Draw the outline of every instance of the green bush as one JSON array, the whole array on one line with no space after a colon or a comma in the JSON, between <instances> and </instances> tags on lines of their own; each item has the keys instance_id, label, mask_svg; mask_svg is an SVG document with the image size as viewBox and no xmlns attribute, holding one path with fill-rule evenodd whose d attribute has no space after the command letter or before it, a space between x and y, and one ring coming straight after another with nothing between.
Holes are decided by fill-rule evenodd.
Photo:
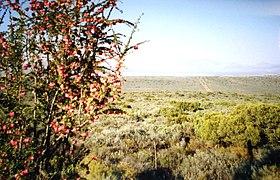
<instances>
[{"instance_id":1,"label":"green bush","mask_svg":"<svg viewBox=\"0 0 280 180\"><path fill-rule=\"evenodd\" d=\"M272 104L257 103L259 104L244 104L236 106L236 107L230 115L235 117L229 123L233 125L242 126L242 122L246 127L244 136L245 135L250 135L250 131L251 132L255 134L253 137L257 134L259 134L259 137L255 137L259 139L259 141L255 141L255 144L259 143L260 144L265 144L270 143L275 144L279 141L280 133L280 106ZM242 136L240 133L238 134ZM238 131L241 132L242 134L242 131ZM238 133L237 131L236 134Z\"/></svg>"},{"instance_id":2,"label":"green bush","mask_svg":"<svg viewBox=\"0 0 280 180\"><path fill-rule=\"evenodd\" d=\"M194 126L196 134L197 135L201 137L202 139L206 140L210 140L214 141L218 143L220 141L220 137L222 137L222 135L220 132L220 124L223 122L225 122L225 117L222 113L218 112L206 112L203 117L197 119Z\"/></svg>"},{"instance_id":3,"label":"green bush","mask_svg":"<svg viewBox=\"0 0 280 180\"><path fill-rule=\"evenodd\" d=\"M280 177L280 167L275 165L269 166L265 165L256 172L253 173L253 178L255 179L259 179L263 180L268 179L279 179Z\"/></svg>"},{"instance_id":4,"label":"green bush","mask_svg":"<svg viewBox=\"0 0 280 180\"><path fill-rule=\"evenodd\" d=\"M232 101L219 101L215 103L215 105L219 105L228 107L231 106L236 106L236 102Z\"/></svg>"},{"instance_id":5,"label":"green bush","mask_svg":"<svg viewBox=\"0 0 280 180\"><path fill-rule=\"evenodd\" d=\"M241 161L240 159L233 155L228 153L221 153L213 151L205 151L197 150L195 154L194 155L190 155L185 157L180 165L177 170L177 173L180 172L180 175L186 179L216 179L214 180L221 179L232 179L232 176L237 168Z\"/></svg>"},{"instance_id":6,"label":"green bush","mask_svg":"<svg viewBox=\"0 0 280 180\"><path fill-rule=\"evenodd\" d=\"M93 155L88 155L88 156L84 158L84 160L80 163L79 172L80 177L87 179L120 179L121 175L121 173L115 170L111 167L107 166L100 161L98 160L94 160L92 156Z\"/></svg>"},{"instance_id":7,"label":"green bush","mask_svg":"<svg viewBox=\"0 0 280 180\"><path fill-rule=\"evenodd\" d=\"M189 102L183 101L179 102L175 101L170 102L174 105L174 108L182 112L188 111L193 112L197 112L195 111L200 110L202 109L201 107L201 103L199 102Z\"/></svg>"},{"instance_id":8,"label":"green bush","mask_svg":"<svg viewBox=\"0 0 280 180\"><path fill-rule=\"evenodd\" d=\"M195 131L202 139L207 140L211 140L217 143L224 143L228 145L232 144L235 145L240 146L244 145L250 140L253 146L260 145L269 144L267 143L275 144L279 141L280 133L280 106L273 104L267 104L260 103L256 104L243 104L235 106L234 110L228 114L224 114L219 112L211 112L205 113L203 117L197 119L195 123Z\"/></svg>"},{"instance_id":9,"label":"green bush","mask_svg":"<svg viewBox=\"0 0 280 180\"><path fill-rule=\"evenodd\" d=\"M192 112L195 112L199 110L202 110L201 103L197 102L187 102L183 101L179 102L175 101L171 101L171 105L172 103L173 107L166 107L162 108L159 110L159 114L167 118L169 122L173 122L181 124L181 123L190 121L190 119L188 115Z\"/></svg>"}]
</instances>

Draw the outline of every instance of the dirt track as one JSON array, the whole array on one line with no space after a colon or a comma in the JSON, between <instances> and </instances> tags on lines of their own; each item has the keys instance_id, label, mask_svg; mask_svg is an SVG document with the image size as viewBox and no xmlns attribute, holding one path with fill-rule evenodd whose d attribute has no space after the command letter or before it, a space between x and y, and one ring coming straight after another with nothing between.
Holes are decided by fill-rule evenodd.
<instances>
[{"instance_id":1,"label":"dirt track","mask_svg":"<svg viewBox=\"0 0 280 180\"><path fill-rule=\"evenodd\" d=\"M212 91L207 84L206 79L203 77L197 77L197 78L199 82L207 92L212 92Z\"/></svg>"},{"instance_id":2,"label":"dirt track","mask_svg":"<svg viewBox=\"0 0 280 180\"><path fill-rule=\"evenodd\" d=\"M280 95L280 76L273 76L204 76L188 76L184 77L166 76L131 76L125 77L126 81L122 88L123 92L140 92L173 91L171 92L178 91L207 92L228 92L232 93L253 94L269 94Z\"/></svg>"}]
</instances>

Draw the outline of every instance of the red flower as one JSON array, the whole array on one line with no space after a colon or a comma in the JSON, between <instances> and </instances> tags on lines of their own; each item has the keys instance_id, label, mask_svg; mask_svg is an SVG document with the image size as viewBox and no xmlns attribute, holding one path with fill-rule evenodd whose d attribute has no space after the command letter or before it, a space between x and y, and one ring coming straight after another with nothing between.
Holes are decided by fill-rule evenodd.
<instances>
[{"instance_id":1,"label":"red flower","mask_svg":"<svg viewBox=\"0 0 280 180\"><path fill-rule=\"evenodd\" d=\"M29 159L32 161L35 159L34 156L30 156Z\"/></svg>"},{"instance_id":2,"label":"red flower","mask_svg":"<svg viewBox=\"0 0 280 180\"><path fill-rule=\"evenodd\" d=\"M55 83L54 82L50 82L49 85L50 87L54 87L55 85Z\"/></svg>"},{"instance_id":3,"label":"red flower","mask_svg":"<svg viewBox=\"0 0 280 180\"><path fill-rule=\"evenodd\" d=\"M77 142L77 140L74 140L72 142L74 146Z\"/></svg>"},{"instance_id":4,"label":"red flower","mask_svg":"<svg viewBox=\"0 0 280 180\"><path fill-rule=\"evenodd\" d=\"M30 140L30 138L24 138L23 141L24 143L28 143Z\"/></svg>"},{"instance_id":5,"label":"red flower","mask_svg":"<svg viewBox=\"0 0 280 180\"><path fill-rule=\"evenodd\" d=\"M90 134L87 132L83 132L81 135L81 136L86 137Z\"/></svg>"},{"instance_id":6,"label":"red flower","mask_svg":"<svg viewBox=\"0 0 280 180\"><path fill-rule=\"evenodd\" d=\"M8 115L8 116L13 117L14 117L15 113L14 112L10 112Z\"/></svg>"},{"instance_id":7,"label":"red flower","mask_svg":"<svg viewBox=\"0 0 280 180\"><path fill-rule=\"evenodd\" d=\"M79 130L77 128L73 128L71 131L75 133L77 133Z\"/></svg>"},{"instance_id":8,"label":"red flower","mask_svg":"<svg viewBox=\"0 0 280 180\"><path fill-rule=\"evenodd\" d=\"M101 8L97 10L98 13L102 13L104 10L104 8Z\"/></svg>"},{"instance_id":9,"label":"red flower","mask_svg":"<svg viewBox=\"0 0 280 180\"><path fill-rule=\"evenodd\" d=\"M18 10L19 8L19 6L17 5L15 5L13 6L12 7L13 10Z\"/></svg>"},{"instance_id":10,"label":"red flower","mask_svg":"<svg viewBox=\"0 0 280 180\"><path fill-rule=\"evenodd\" d=\"M29 66L30 65L26 64L23 66L23 70L27 70L27 69Z\"/></svg>"},{"instance_id":11,"label":"red flower","mask_svg":"<svg viewBox=\"0 0 280 180\"><path fill-rule=\"evenodd\" d=\"M24 92L22 93L20 93L18 97L18 98L22 98L25 97L26 93Z\"/></svg>"},{"instance_id":12,"label":"red flower","mask_svg":"<svg viewBox=\"0 0 280 180\"><path fill-rule=\"evenodd\" d=\"M66 131L65 129L63 133L65 134L69 134L70 130L68 129L66 129Z\"/></svg>"},{"instance_id":13,"label":"red flower","mask_svg":"<svg viewBox=\"0 0 280 180\"><path fill-rule=\"evenodd\" d=\"M67 128L63 125L59 127L58 130L59 131L63 131Z\"/></svg>"},{"instance_id":14,"label":"red flower","mask_svg":"<svg viewBox=\"0 0 280 180\"><path fill-rule=\"evenodd\" d=\"M107 114L113 114L115 112L111 110L109 110L108 109Z\"/></svg>"},{"instance_id":15,"label":"red flower","mask_svg":"<svg viewBox=\"0 0 280 180\"><path fill-rule=\"evenodd\" d=\"M15 140L11 140L10 143L12 146L16 146L18 142Z\"/></svg>"},{"instance_id":16,"label":"red flower","mask_svg":"<svg viewBox=\"0 0 280 180\"><path fill-rule=\"evenodd\" d=\"M22 176L26 175L27 173L28 175L28 170L26 169L24 170L19 174Z\"/></svg>"}]
</instances>

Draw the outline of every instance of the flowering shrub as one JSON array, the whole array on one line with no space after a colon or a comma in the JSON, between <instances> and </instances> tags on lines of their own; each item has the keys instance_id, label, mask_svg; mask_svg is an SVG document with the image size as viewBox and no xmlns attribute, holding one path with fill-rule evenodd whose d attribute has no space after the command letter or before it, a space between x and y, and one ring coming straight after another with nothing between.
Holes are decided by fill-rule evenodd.
<instances>
[{"instance_id":1,"label":"flowering shrub","mask_svg":"<svg viewBox=\"0 0 280 180\"><path fill-rule=\"evenodd\" d=\"M114 102L119 96L121 90L122 80L121 72L125 55L133 49L138 49L139 43L131 46L131 40L138 23L134 24L122 19L114 19L110 17L114 10L118 10L116 0L91 1L85 0L74 1L68 0L53 1L45 0L9 1L0 1L0 8L1 22L9 17L9 25L7 31L0 32L0 73L1 77L0 88L0 147L0 169L2 178L34 178L34 174L39 178L71 178L76 177L75 166L82 158L89 153L84 142L87 136L91 133L90 128L108 102ZM133 29L127 43L123 43L125 35L115 31L114 27L119 24L124 24Z\"/></svg>"}]
</instances>

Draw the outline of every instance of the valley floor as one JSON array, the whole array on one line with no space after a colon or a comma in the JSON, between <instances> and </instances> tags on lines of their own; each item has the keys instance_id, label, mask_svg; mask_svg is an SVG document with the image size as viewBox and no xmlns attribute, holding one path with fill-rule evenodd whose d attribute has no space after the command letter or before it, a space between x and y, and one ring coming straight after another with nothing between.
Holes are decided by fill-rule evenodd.
<instances>
[{"instance_id":1,"label":"valley floor","mask_svg":"<svg viewBox=\"0 0 280 180\"><path fill-rule=\"evenodd\" d=\"M84 159L82 163L89 164L88 169L80 167L79 171L81 176L90 179L261 179L280 179L280 149L279 145L280 125L280 77L274 76L263 77L126 77L126 81L120 101L112 104L105 112L115 112L115 114L108 114L104 113L94 125L92 134L86 145L91 149L91 154ZM258 125L269 121L270 127ZM92 156L97 156L98 160L92 160ZM263 140L264 133L267 138ZM249 139L252 146L248 145Z\"/></svg>"}]
</instances>

